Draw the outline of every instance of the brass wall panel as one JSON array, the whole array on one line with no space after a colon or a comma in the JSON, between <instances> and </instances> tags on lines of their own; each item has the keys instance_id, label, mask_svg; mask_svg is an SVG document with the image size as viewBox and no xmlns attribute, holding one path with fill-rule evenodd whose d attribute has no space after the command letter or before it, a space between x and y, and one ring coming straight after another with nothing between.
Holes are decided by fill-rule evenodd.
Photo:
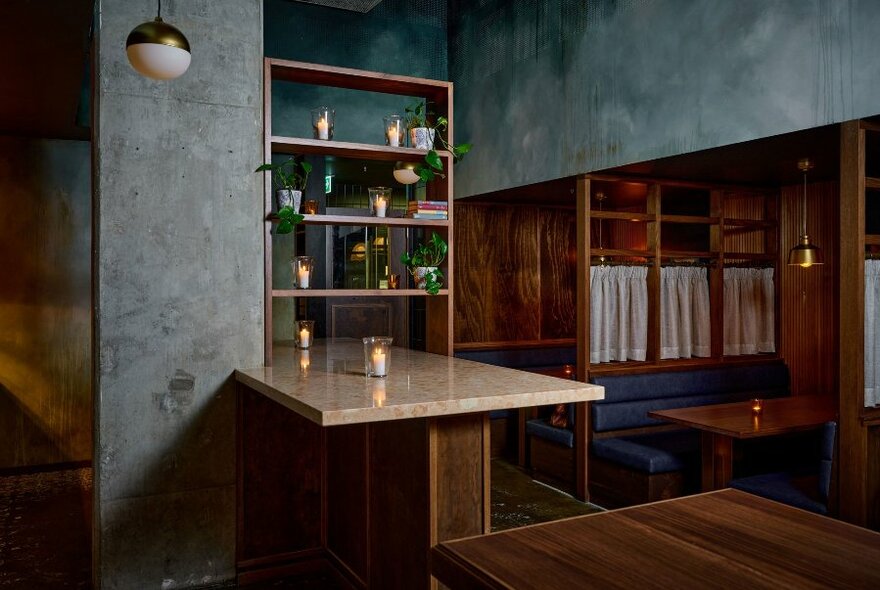
<instances>
[{"instance_id":1,"label":"brass wall panel","mask_svg":"<svg viewBox=\"0 0 880 590\"><path fill-rule=\"evenodd\" d=\"M92 455L91 332L91 228L90 149L88 142L68 141L47 141L0 138L0 200L4 214L0 215L0 347L0 468L89 460Z\"/></svg>"}]
</instances>

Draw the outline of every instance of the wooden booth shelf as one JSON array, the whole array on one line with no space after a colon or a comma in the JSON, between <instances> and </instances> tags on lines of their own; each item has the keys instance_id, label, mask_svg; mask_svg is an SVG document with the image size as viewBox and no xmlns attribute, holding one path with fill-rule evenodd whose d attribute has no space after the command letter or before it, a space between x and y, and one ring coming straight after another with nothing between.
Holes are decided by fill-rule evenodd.
<instances>
[{"instance_id":1,"label":"wooden booth shelf","mask_svg":"<svg viewBox=\"0 0 880 590\"><path fill-rule=\"evenodd\" d=\"M286 289L272 289L272 297L281 298L314 297L397 297L420 296L429 296L423 289ZM450 290L446 289L441 289L436 296L448 296Z\"/></svg>"}]
</instances>

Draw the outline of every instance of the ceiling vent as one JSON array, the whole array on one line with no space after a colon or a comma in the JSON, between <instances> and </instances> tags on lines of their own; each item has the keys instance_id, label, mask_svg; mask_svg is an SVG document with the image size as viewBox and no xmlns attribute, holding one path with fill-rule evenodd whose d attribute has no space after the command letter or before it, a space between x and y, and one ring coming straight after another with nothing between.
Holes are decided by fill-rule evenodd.
<instances>
[{"instance_id":1,"label":"ceiling vent","mask_svg":"<svg viewBox=\"0 0 880 590\"><path fill-rule=\"evenodd\" d=\"M318 5L363 13L369 12L383 0L297 0L297 1L310 4Z\"/></svg>"}]
</instances>

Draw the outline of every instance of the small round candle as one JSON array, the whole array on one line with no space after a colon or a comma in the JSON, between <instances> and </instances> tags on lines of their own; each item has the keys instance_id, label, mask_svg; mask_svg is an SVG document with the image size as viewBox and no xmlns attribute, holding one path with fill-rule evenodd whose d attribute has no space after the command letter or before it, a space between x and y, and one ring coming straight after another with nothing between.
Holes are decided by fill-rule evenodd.
<instances>
[{"instance_id":1,"label":"small round candle","mask_svg":"<svg viewBox=\"0 0 880 590\"><path fill-rule=\"evenodd\" d=\"M298 269L298 276L297 276L299 288L303 288L304 289L309 288L310 276L310 272L308 268L302 267Z\"/></svg>"},{"instance_id":2,"label":"small round candle","mask_svg":"<svg viewBox=\"0 0 880 590\"><path fill-rule=\"evenodd\" d=\"M386 217L387 206L387 202L384 198L380 197L376 199L375 206L376 217Z\"/></svg>"},{"instance_id":3,"label":"small round candle","mask_svg":"<svg viewBox=\"0 0 880 590\"><path fill-rule=\"evenodd\" d=\"M318 120L316 125L318 133L318 139L325 140L329 140L329 126L327 120L322 117Z\"/></svg>"},{"instance_id":4,"label":"small round candle","mask_svg":"<svg viewBox=\"0 0 880 590\"><path fill-rule=\"evenodd\" d=\"M383 352L375 351L372 356L373 374L377 376L384 376L386 373L386 356Z\"/></svg>"},{"instance_id":5,"label":"small round candle","mask_svg":"<svg viewBox=\"0 0 880 590\"><path fill-rule=\"evenodd\" d=\"M310 342L311 336L309 330L306 328L302 328L299 333L300 343L300 348L307 348L310 346Z\"/></svg>"}]
</instances>

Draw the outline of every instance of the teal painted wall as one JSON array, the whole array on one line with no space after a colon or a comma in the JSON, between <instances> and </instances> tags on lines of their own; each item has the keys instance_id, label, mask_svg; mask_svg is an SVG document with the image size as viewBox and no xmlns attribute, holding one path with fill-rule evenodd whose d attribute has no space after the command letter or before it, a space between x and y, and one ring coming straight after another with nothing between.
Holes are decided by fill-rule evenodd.
<instances>
[{"instance_id":1,"label":"teal painted wall","mask_svg":"<svg viewBox=\"0 0 880 590\"><path fill-rule=\"evenodd\" d=\"M385 0L365 14L284 0L265 0L264 41L265 56L443 80L447 79L447 5L445 0ZM312 135L309 109L320 104L336 109L335 140L376 143L383 141L383 116L390 113L403 113L404 107L412 101L403 97L278 82L273 89L273 132L277 135L308 137Z\"/></svg>"},{"instance_id":2,"label":"teal painted wall","mask_svg":"<svg viewBox=\"0 0 880 590\"><path fill-rule=\"evenodd\" d=\"M449 12L449 72L455 86L456 137L472 140L476 148L456 169L456 197L464 197L639 161L680 154L880 113L880 36L880 3L875 0L739 0L731 3L714 0L486 0L479 2L451 0Z\"/></svg>"}]
</instances>

